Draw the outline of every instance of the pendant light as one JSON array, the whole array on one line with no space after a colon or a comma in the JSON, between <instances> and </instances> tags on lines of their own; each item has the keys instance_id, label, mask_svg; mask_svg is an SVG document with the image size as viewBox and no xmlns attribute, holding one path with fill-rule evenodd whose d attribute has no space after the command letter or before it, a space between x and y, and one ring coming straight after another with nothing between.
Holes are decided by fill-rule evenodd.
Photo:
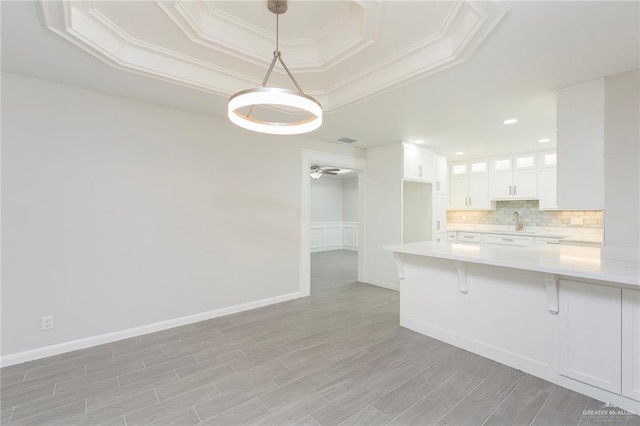
<instances>
[{"instance_id":1,"label":"pendant light","mask_svg":"<svg viewBox=\"0 0 640 426\"><path fill-rule=\"evenodd\" d=\"M273 53L273 58L262 83L260 87L241 91L230 97L228 104L228 118L235 124L246 129L263 133L282 135L290 135L306 133L319 128L322 123L322 108L319 102L311 96L306 95L284 62L279 47L279 15L287 12L287 0L268 0L267 5L268 9L276 15L276 49ZM288 122L276 122L260 120L252 117L255 108L261 105L269 105L282 106L304 111L312 116L298 121ZM280 62L285 71L296 87L298 91L274 87L266 87L267 83L275 65L276 61ZM237 110L244 107L250 107L246 115Z\"/></svg>"}]
</instances>

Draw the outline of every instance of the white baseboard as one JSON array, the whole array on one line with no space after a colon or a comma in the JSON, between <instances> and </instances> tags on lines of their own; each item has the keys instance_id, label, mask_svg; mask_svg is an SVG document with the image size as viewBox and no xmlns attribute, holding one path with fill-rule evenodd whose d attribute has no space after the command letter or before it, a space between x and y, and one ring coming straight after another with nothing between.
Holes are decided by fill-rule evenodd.
<instances>
[{"instance_id":1,"label":"white baseboard","mask_svg":"<svg viewBox=\"0 0 640 426\"><path fill-rule=\"evenodd\" d=\"M300 298L299 292L295 292L278 296L218 309L146 325L90 337L84 338L62 343L3 356L0 359L0 366L4 367L76 350L83 349L124 339L151 333L231 314L250 310L295 299Z\"/></svg>"},{"instance_id":2,"label":"white baseboard","mask_svg":"<svg viewBox=\"0 0 640 426\"><path fill-rule=\"evenodd\" d=\"M389 283L376 280L372 280L368 279L364 281L365 283L388 289L398 291L400 290L399 284L395 283Z\"/></svg>"}]
</instances>

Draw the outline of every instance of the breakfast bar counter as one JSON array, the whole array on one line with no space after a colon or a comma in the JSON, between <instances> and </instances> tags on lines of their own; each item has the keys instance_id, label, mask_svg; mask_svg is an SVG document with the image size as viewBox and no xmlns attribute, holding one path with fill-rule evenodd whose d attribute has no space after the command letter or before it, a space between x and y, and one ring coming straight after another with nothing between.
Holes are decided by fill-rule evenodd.
<instances>
[{"instance_id":1,"label":"breakfast bar counter","mask_svg":"<svg viewBox=\"0 0 640 426\"><path fill-rule=\"evenodd\" d=\"M640 268L637 263L601 258L600 248L558 245L541 245L522 247L480 244L419 242L385 247L396 259L400 281L400 322L402 326L473 352L557 384L636 413L640 412Z\"/></svg>"}]
</instances>

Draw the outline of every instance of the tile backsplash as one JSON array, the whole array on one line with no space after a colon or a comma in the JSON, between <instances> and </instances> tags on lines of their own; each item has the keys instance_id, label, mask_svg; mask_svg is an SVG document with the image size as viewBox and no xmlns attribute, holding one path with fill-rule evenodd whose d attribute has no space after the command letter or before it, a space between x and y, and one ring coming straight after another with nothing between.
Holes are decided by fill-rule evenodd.
<instances>
[{"instance_id":1,"label":"tile backsplash","mask_svg":"<svg viewBox=\"0 0 640 426\"><path fill-rule=\"evenodd\" d=\"M476 211L456 210L447 212L447 222L451 223L505 225L511 224L514 211L518 211L520 215L522 222L525 226L556 227L589 228L602 229L603 225L603 215L602 211L540 211L538 200L529 200L525 201L496 201L496 210L488 211ZM583 218L583 225L571 225L571 218Z\"/></svg>"}]
</instances>

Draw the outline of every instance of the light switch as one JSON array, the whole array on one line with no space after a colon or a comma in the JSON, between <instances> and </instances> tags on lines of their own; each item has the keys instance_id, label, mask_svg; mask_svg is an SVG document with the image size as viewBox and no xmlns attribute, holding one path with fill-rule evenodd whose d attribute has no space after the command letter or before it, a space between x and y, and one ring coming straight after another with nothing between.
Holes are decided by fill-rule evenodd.
<instances>
[{"instance_id":1,"label":"light switch","mask_svg":"<svg viewBox=\"0 0 640 426\"><path fill-rule=\"evenodd\" d=\"M288 209L287 212L287 216L290 217L294 217L295 215L295 209Z\"/></svg>"}]
</instances>

